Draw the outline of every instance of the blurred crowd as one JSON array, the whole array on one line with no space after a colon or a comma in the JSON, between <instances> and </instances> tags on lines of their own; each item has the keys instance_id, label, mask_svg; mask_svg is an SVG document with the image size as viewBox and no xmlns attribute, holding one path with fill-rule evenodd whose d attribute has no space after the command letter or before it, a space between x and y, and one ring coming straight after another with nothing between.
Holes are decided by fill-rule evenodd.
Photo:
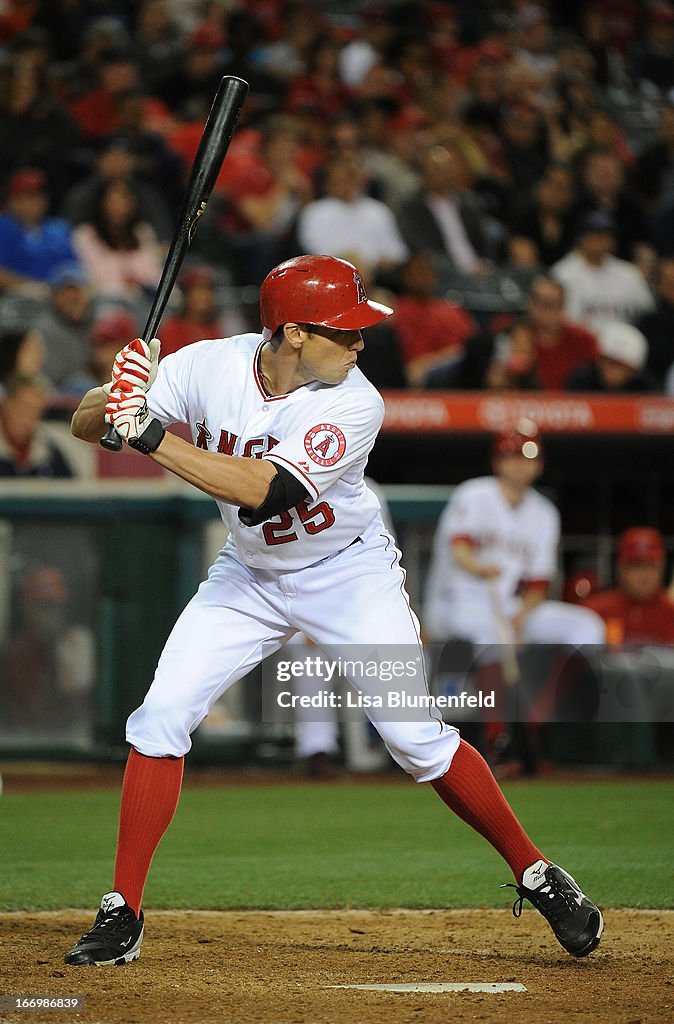
<instances>
[{"instance_id":1,"label":"blurred crowd","mask_svg":"<svg viewBox=\"0 0 674 1024\"><path fill-rule=\"evenodd\" d=\"M257 330L256 288L273 265L301 251L345 256L360 268L372 293L395 307L392 319L370 330L360 366L379 388L548 389L601 392L674 392L674 8L667 3L596 0L587 3L367 0L8 0L0 7L0 362L0 433L7 434L7 404L19 389L33 391L35 408L53 391L74 397L108 378L113 352L143 328L205 119L222 74L240 75L252 86L237 132L160 332L164 354L199 339Z\"/></svg>"}]
</instances>

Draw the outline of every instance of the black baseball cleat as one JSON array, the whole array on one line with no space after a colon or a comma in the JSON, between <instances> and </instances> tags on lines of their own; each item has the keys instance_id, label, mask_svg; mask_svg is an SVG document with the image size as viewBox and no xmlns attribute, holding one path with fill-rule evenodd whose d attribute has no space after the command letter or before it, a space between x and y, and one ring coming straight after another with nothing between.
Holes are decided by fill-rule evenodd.
<instances>
[{"instance_id":1,"label":"black baseball cleat","mask_svg":"<svg viewBox=\"0 0 674 1024\"><path fill-rule=\"evenodd\" d=\"M125 901L121 894L113 891L104 895L93 926L64 957L65 964L77 966L118 966L139 959L144 927L142 910L138 917Z\"/></svg>"},{"instance_id":2,"label":"black baseball cleat","mask_svg":"<svg viewBox=\"0 0 674 1024\"><path fill-rule=\"evenodd\" d=\"M586 956L598 946L603 929L603 918L600 911L584 894L571 875L558 866L539 860L524 871L521 886L506 883L500 887L513 887L519 896L512 907L515 918L521 916L523 900L527 899L547 920L560 944L572 955L578 957Z\"/></svg>"}]
</instances>

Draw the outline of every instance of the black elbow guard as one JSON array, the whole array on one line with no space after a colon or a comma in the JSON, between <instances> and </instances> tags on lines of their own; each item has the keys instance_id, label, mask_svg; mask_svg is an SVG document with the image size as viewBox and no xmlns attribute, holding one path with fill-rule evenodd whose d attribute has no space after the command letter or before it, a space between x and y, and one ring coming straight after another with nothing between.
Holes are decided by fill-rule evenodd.
<instances>
[{"instance_id":1,"label":"black elbow guard","mask_svg":"<svg viewBox=\"0 0 674 1024\"><path fill-rule=\"evenodd\" d=\"M289 471L283 467L276 465L276 474L271 481L269 489L265 499L257 509L239 508L238 517L242 524L246 526L257 526L276 515L295 506L309 495L307 488Z\"/></svg>"}]
</instances>

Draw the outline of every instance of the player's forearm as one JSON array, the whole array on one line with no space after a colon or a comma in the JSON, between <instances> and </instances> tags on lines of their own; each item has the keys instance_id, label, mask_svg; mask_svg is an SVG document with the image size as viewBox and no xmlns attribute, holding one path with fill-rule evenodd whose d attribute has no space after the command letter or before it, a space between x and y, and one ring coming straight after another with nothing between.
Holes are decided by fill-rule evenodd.
<instances>
[{"instance_id":1,"label":"player's forearm","mask_svg":"<svg viewBox=\"0 0 674 1024\"><path fill-rule=\"evenodd\" d=\"M171 434L166 434L157 449L150 457L160 465L215 499L254 510L261 505L267 496L271 482L277 471L272 462L225 455L196 448L189 443Z\"/></svg>"},{"instance_id":2,"label":"player's forearm","mask_svg":"<svg viewBox=\"0 0 674 1024\"><path fill-rule=\"evenodd\" d=\"M461 540L457 540L452 543L452 549L456 563L465 571L471 574L479 577L483 577L483 567L475 550L468 541Z\"/></svg>"},{"instance_id":3,"label":"player's forearm","mask_svg":"<svg viewBox=\"0 0 674 1024\"><path fill-rule=\"evenodd\" d=\"M85 394L73 416L71 423L71 431L74 436L82 440L94 443L99 441L106 431L105 414L106 396L102 388L98 387L91 390Z\"/></svg>"}]
</instances>

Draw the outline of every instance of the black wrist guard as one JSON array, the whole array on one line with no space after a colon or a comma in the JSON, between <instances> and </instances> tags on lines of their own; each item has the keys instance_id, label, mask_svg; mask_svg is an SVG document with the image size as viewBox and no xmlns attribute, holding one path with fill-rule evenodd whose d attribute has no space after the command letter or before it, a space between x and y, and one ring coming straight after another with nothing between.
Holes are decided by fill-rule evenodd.
<instances>
[{"instance_id":1,"label":"black wrist guard","mask_svg":"<svg viewBox=\"0 0 674 1024\"><path fill-rule=\"evenodd\" d=\"M154 418L140 436L137 439L128 441L129 446L146 455L154 453L159 446L165 435L165 431L158 419Z\"/></svg>"}]
</instances>

